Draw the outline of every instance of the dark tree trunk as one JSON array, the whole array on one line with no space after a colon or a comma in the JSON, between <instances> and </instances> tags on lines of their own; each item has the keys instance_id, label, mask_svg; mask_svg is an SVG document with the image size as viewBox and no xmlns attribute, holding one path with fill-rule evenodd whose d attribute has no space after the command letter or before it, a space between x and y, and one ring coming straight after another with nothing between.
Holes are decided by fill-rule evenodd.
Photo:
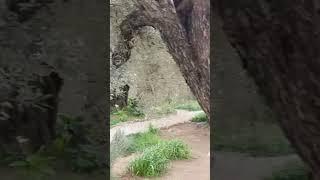
<instances>
[{"instance_id":1,"label":"dark tree trunk","mask_svg":"<svg viewBox=\"0 0 320 180\"><path fill-rule=\"evenodd\" d=\"M222 18L224 25L224 29L232 44L238 52L242 60L245 67L255 80L261 91L266 97L268 102L279 115L280 124L287 137L303 160L308 164L313 173L314 180L320 180L320 35L320 9L319 5L320 1L316 0L302 1L280 0L276 1L264 0L241 0L237 1L225 0L215 0L217 9Z\"/></svg>"},{"instance_id":2,"label":"dark tree trunk","mask_svg":"<svg viewBox=\"0 0 320 180\"><path fill-rule=\"evenodd\" d=\"M174 5L168 0L137 0L139 9L128 15L121 25L121 37L112 56L112 61L115 66L120 66L127 61L130 57L131 50L133 46L131 41L138 30L146 26L151 26L160 31L161 36L167 46L169 52L179 67L182 74L191 90L197 99L202 108L210 119L210 106L209 97L210 93L209 78L209 49L209 38L210 40L209 25L210 9L209 0L186 1L182 7L181 5L181 0L174 0Z\"/></svg>"}]
</instances>

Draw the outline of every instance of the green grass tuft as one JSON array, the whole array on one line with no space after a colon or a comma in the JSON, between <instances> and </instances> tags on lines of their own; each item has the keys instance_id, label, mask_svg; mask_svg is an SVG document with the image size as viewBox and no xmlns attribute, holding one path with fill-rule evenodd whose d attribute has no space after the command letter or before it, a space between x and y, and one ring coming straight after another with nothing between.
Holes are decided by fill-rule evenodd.
<instances>
[{"instance_id":1,"label":"green grass tuft","mask_svg":"<svg viewBox=\"0 0 320 180\"><path fill-rule=\"evenodd\" d=\"M198 111L202 110L200 106L197 101L190 101L180 104L176 105L175 109L185 110L192 111Z\"/></svg>"},{"instance_id":2,"label":"green grass tuft","mask_svg":"<svg viewBox=\"0 0 320 180\"><path fill-rule=\"evenodd\" d=\"M191 121L194 122L207 122L208 121L208 117L207 116L205 113L201 113L197 114L197 115L193 117Z\"/></svg>"},{"instance_id":3,"label":"green grass tuft","mask_svg":"<svg viewBox=\"0 0 320 180\"><path fill-rule=\"evenodd\" d=\"M187 145L182 142L183 141L176 140L173 140L169 141L163 141L155 145L148 148L143 151L142 155L132 161L129 166L129 170L135 175L139 176L150 177L160 176L162 174L167 170L170 160L185 159L189 158L190 156L190 151Z\"/></svg>"},{"instance_id":4,"label":"green grass tuft","mask_svg":"<svg viewBox=\"0 0 320 180\"><path fill-rule=\"evenodd\" d=\"M159 151L163 151L159 153L163 153L169 160L171 160L188 159L190 156L190 151L187 145L183 142L179 140L172 140L168 141L165 141L159 144Z\"/></svg>"},{"instance_id":5,"label":"green grass tuft","mask_svg":"<svg viewBox=\"0 0 320 180\"><path fill-rule=\"evenodd\" d=\"M150 126L148 131L143 133L139 133L134 135L130 137L131 141L131 145L129 149L129 152L140 152L149 147L157 144L161 142L162 141L158 133L159 130Z\"/></svg>"},{"instance_id":6,"label":"green grass tuft","mask_svg":"<svg viewBox=\"0 0 320 180\"><path fill-rule=\"evenodd\" d=\"M164 154L158 152L158 150L159 150L157 145L156 145L152 147L154 148L149 148L144 151L142 155L131 162L129 166L129 170L135 175L140 176L150 177L159 176L165 172L167 170L169 161Z\"/></svg>"}]
</instances>

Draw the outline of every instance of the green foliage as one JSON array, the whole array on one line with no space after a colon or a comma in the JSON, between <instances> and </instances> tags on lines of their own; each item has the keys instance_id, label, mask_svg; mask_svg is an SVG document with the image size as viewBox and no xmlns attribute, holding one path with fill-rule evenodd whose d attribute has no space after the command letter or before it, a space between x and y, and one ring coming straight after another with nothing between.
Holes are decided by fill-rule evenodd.
<instances>
[{"instance_id":1,"label":"green foliage","mask_svg":"<svg viewBox=\"0 0 320 180\"><path fill-rule=\"evenodd\" d=\"M121 109L116 109L115 111L111 112L111 114L110 119L111 117L110 125L112 126L117 124L121 122L125 122L133 119L140 118L144 117L144 114L142 110L141 111L138 105L138 101L135 99L129 98L128 102L128 106L125 107Z\"/></svg>"},{"instance_id":2,"label":"green foliage","mask_svg":"<svg viewBox=\"0 0 320 180\"><path fill-rule=\"evenodd\" d=\"M148 131L149 133L158 134L159 133L159 129L152 126L154 125L150 124L149 127Z\"/></svg>"},{"instance_id":3,"label":"green foliage","mask_svg":"<svg viewBox=\"0 0 320 180\"><path fill-rule=\"evenodd\" d=\"M57 131L59 135L55 140L52 145L47 151L56 156L64 159L71 167L74 171L79 172L91 172L97 169L104 167L105 163L106 163L100 150L95 142L93 142L87 137L88 133L88 126L81 117L77 117L73 118L65 115L60 115L60 120L57 126Z\"/></svg>"},{"instance_id":4,"label":"green foliage","mask_svg":"<svg viewBox=\"0 0 320 180\"><path fill-rule=\"evenodd\" d=\"M197 101L189 101L181 104L177 104L175 108L178 109L192 111L198 111L202 110L200 106Z\"/></svg>"},{"instance_id":5,"label":"green foliage","mask_svg":"<svg viewBox=\"0 0 320 180\"><path fill-rule=\"evenodd\" d=\"M12 162L9 166L17 168L22 172L24 177L27 178L38 180L44 180L51 176L55 174L55 170L52 166L53 163L55 158L45 156L39 152L28 156L22 160Z\"/></svg>"},{"instance_id":6,"label":"green foliage","mask_svg":"<svg viewBox=\"0 0 320 180\"><path fill-rule=\"evenodd\" d=\"M129 98L128 101L128 106L123 109L132 115L138 117L144 116L144 114L138 105L138 100L134 98Z\"/></svg>"},{"instance_id":7,"label":"green foliage","mask_svg":"<svg viewBox=\"0 0 320 180\"><path fill-rule=\"evenodd\" d=\"M54 169L58 167L63 166L71 169L77 172L92 172L104 168L106 165L105 157L103 156L102 151L95 142L90 141L87 137L88 133L87 128L88 127L81 118L77 117L73 118L66 115L60 115L57 124L57 133L58 135L53 142L49 145L42 148L37 152L28 156L15 161L10 164L11 167L20 168L25 174L26 172L26 177L33 179L46 179L50 176L54 174Z\"/></svg>"},{"instance_id":8,"label":"green foliage","mask_svg":"<svg viewBox=\"0 0 320 180\"><path fill-rule=\"evenodd\" d=\"M159 176L167 170L169 161L164 154L158 152L158 147L154 145L154 148L149 148L139 157L131 162L129 166L130 171L134 174L138 176L144 176L148 177Z\"/></svg>"},{"instance_id":9,"label":"green foliage","mask_svg":"<svg viewBox=\"0 0 320 180\"><path fill-rule=\"evenodd\" d=\"M139 133L128 137L128 138L120 131L116 133L115 138L112 142L110 146L111 160L111 164L117 157L131 153L138 152L142 155L132 161L129 166L129 170L134 174L140 176L149 176L149 177L161 175L167 168L170 160L182 159L186 159L190 157L190 150L186 144L179 140L172 140L170 141L162 140L159 135L159 129L155 128L150 124L148 131L143 133Z\"/></svg>"},{"instance_id":10,"label":"green foliage","mask_svg":"<svg viewBox=\"0 0 320 180\"><path fill-rule=\"evenodd\" d=\"M148 131L143 133L139 133L126 137L122 131L117 131L110 145L110 160L111 164L113 163L115 159L121 156L123 156L136 152L140 152L144 150L146 148L154 145L160 142L161 140L159 136L158 135L159 130L150 125L149 129Z\"/></svg>"},{"instance_id":11,"label":"green foliage","mask_svg":"<svg viewBox=\"0 0 320 180\"><path fill-rule=\"evenodd\" d=\"M79 146L76 148L71 148L68 150L68 154L70 154L69 162L73 170L77 172L92 172L94 171L105 167L106 163L104 156L102 154L100 149L95 147L93 144L85 144L81 145L77 145Z\"/></svg>"},{"instance_id":12,"label":"green foliage","mask_svg":"<svg viewBox=\"0 0 320 180\"><path fill-rule=\"evenodd\" d=\"M188 147L185 143L180 140L169 140L171 141L166 141L159 143L158 151L165 155L169 160L175 160L184 159L188 159L190 156L190 151Z\"/></svg>"},{"instance_id":13,"label":"green foliage","mask_svg":"<svg viewBox=\"0 0 320 180\"><path fill-rule=\"evenodd\" d=\"M204 113L201 113L197 114L197 115L193 117L191 121L194 122L208 122L208 118L206 114Z\"/></svg>"},{"instance_id":14,"label":"green foliage","mask_svg":"<svg viewBox=\"0 0 320 180\"><path fill-rule=\"evenodd\" d=\"M308 173L309 175L309 172L305 167L300 165L294 164L295 165L291 165L282 170L276 172L272 174L272 176L265 179L266 180L309 180Z\"/></svg>"},{"instance_id":15,"label":"green foliage","mask_svg":"<svg viewBox=\"0 0 320 180\"><path fill-rule=\"evenodd\" d=\"M138 176L143 176L150 177L159 176L165 172L167 170L170 160L185 159L189 158L190 156L190 151L187 145L182 142L178 140L173 140L171 141L163 141L144 150L141 156L140 156L132 161L129 166L129 170L134 174Z\"/></svg>"},{"instance_id":16,"label":"green foliage","mask_svg":"<svg viewBox=\"0 0 320 180\"><path fill-rule=\"evenodd\" d=\"M149 129L147 132L143 133L139 133L134 135L130 137L131 143L131 145L129 149L129 152L135 152L142 151L147 148L151 146L155 145L161 142L161 139L158 133L159 130L155 128L150 125Z\"/></svg>"}]
</instances>

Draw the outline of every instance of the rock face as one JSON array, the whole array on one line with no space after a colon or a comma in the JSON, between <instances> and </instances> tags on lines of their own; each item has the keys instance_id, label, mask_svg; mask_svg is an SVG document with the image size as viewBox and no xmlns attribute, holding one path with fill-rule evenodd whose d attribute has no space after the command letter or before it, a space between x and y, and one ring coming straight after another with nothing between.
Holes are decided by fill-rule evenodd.
<instances>
[{"instance_id":1,"label":"rock face","mask_svg":"<svg viewBox=\"0 0 320 180\"><path fill-rule=\"evenodd\" d=\"M138 98L145 107L149 107L163 103L164 101L177 100L184 98L194 98L188 87L177 66L171 56L167 51L167 49L160 36L159 32L151 28L148 27L141 29L138 37L132 42L134 47L131 53L131 57L129 61L118 69L116 71L122 71L121 75L130 86L129 96L132 97ZM132 1L124 0L117 1L113 0L111 3L111 49L113 49L117 41L117 37L119 32L119 25L128 13L135 9L131 2ZM116 76L116 73L111 73L111 87L117 87L113 83L118 82L121 76Z\"/></svg>"},{"instance_id":2,"label":"rock face","mask_svg":"<svg viewBox=\"0 0 320 180\"><path fill-rule=\"evenodd\" d=\"M46 143L54 134L53 130L56 119L57 113L66 113L72 116L83 116L89 121L96 120L100 127L104 122L106 112L105 69L105 41L102 37L106 37L105 14L105 2L101 0L90 1L46 1L38 0L30 2L27 10L21 9L22 1L8 1L0 0L0 65L1 71L10 74L10 80L3 72L1 76L1 92L0 96L1 104L1 118L7 120L1 121L0 129L6 129L1 136L1 141L15 141L15 136L21 136L31 139L31 143L40 144ZM37 92L45 96L52 93L53 97L47 97L46 104L54 108L45 108L41 110L29 105L28 100L38 96ZM3 106L9 103L9 107ZM11 137L6 137L9 133Z\"/></svg>"}]
</instances>

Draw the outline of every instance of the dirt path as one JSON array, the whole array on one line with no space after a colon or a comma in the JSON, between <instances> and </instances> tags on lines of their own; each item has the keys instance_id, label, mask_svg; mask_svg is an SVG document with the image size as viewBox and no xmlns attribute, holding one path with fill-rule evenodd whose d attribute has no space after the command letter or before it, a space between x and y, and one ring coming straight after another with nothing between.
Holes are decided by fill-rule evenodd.
<instances>
[{"instance_id":1,"label":"dirt path","mask_svg":"<svg viewBox=\"0 0 320 180\"><path fill-rule=\"evenodd\" d=\"M192 112L183 110L177 110L177 113L175 114L170 115L167 117L162 118L158 119L152 119L147 121L135 122L128 122L120 124L110 129L110 141L112 141L114 136L116 132L120 130L121 131L126 135L128 135L146 131L147 130L148 130L150 124L157 128L164 128L169 127L176 124L183 123L187 122L191 120L193 116L203 111L196 111Z\"/></svg>"},{"instance_id":2,"label":"dirt path","mask_svg":"<svg viewBox=\"0 0 320 180\"><path fill-rule=\"evenodd\" d=\"M214 165L213 170L214 173L213 178L215 180L262 180L265 178L270 176L274 171L282 168L288 163L292 161L299 160L297 156L293 155L274 157L253 157L247 156L243 154L237 153L231 152L233 153L223 152L217 152L214 156L214 162L213 160Z\"/></svg>"},{"instance_id":3,"label":"dirt path","mask_svg":"<svg viewBox=\"0 0 320 180\"><path fill-rule=\"evenodd\" d=\"M162 138L166 139L170 139L177 138L182 140L190 146L192 153L192 158L188 160L173 161L170 165L168 172L163 176L159 178L154 178L152 179L167 180L193 180L197 179L202 180L210 180L210 162L209 158L208 153L210 149L210 133L209 128L199 124L195 123L188 122L188 123L179 124L169 127L161 129L160 134ZM112 168L112 173L119 177L123 180L137 180L148 179L146 178L132 177L126 174L126 168L128 164L136 155L131 156L125 157L117 159L115 163Z\"/></svg>"},{"instance_id":4,"label":"dirt path","mask_svg":"<svg viewBox=\"0 0 320 180\"><path fill-rule=\"evenodd\" d=\"M168 117L156 120L123 124L113 129L113 134L117 130L122 129L127 135L144 131L148 129L150 122L156 127L161 129L161 136L166 139L170 139L177 138L182 140L188 144L192 150L192 158L188 160L174 161L172 162L168 171L165 175L160 178L154 178L152 179L169 180L206 180L210 179L210 157L208 153L210 150L210 129L196 123L191 123L190 120L197 112L180 111L176 114ZM270 176L275 170L278 170L291 161L299 160L297 156L293 155L274 157L251 157L240 153L228 152L216 152L214 156L213 179L216 180L262 180L266 177ZM129 177L131 176L126 175L126 168L128 164L136 155L117 159L112 169L113 174L120 176L122 180L145 180L148 178Z\"/></svg>"},{"instance_id":5,"label":"dirt path","mask_svg":"<svg viewBox=\"0 0 320 180\"><path fill-rule=\"evenodd\" d=\"M167 174L160 179L167 180L210 180L210 157L208 154L210 151L210 131L208 127L201 126L194 123L185 123L170 127L161 131L161 136L166 139L170 139L177 138L182 140L190 146L192 153L192 157L190 160L174 161L171 166Z\"/></svg>"}]
</instances>

